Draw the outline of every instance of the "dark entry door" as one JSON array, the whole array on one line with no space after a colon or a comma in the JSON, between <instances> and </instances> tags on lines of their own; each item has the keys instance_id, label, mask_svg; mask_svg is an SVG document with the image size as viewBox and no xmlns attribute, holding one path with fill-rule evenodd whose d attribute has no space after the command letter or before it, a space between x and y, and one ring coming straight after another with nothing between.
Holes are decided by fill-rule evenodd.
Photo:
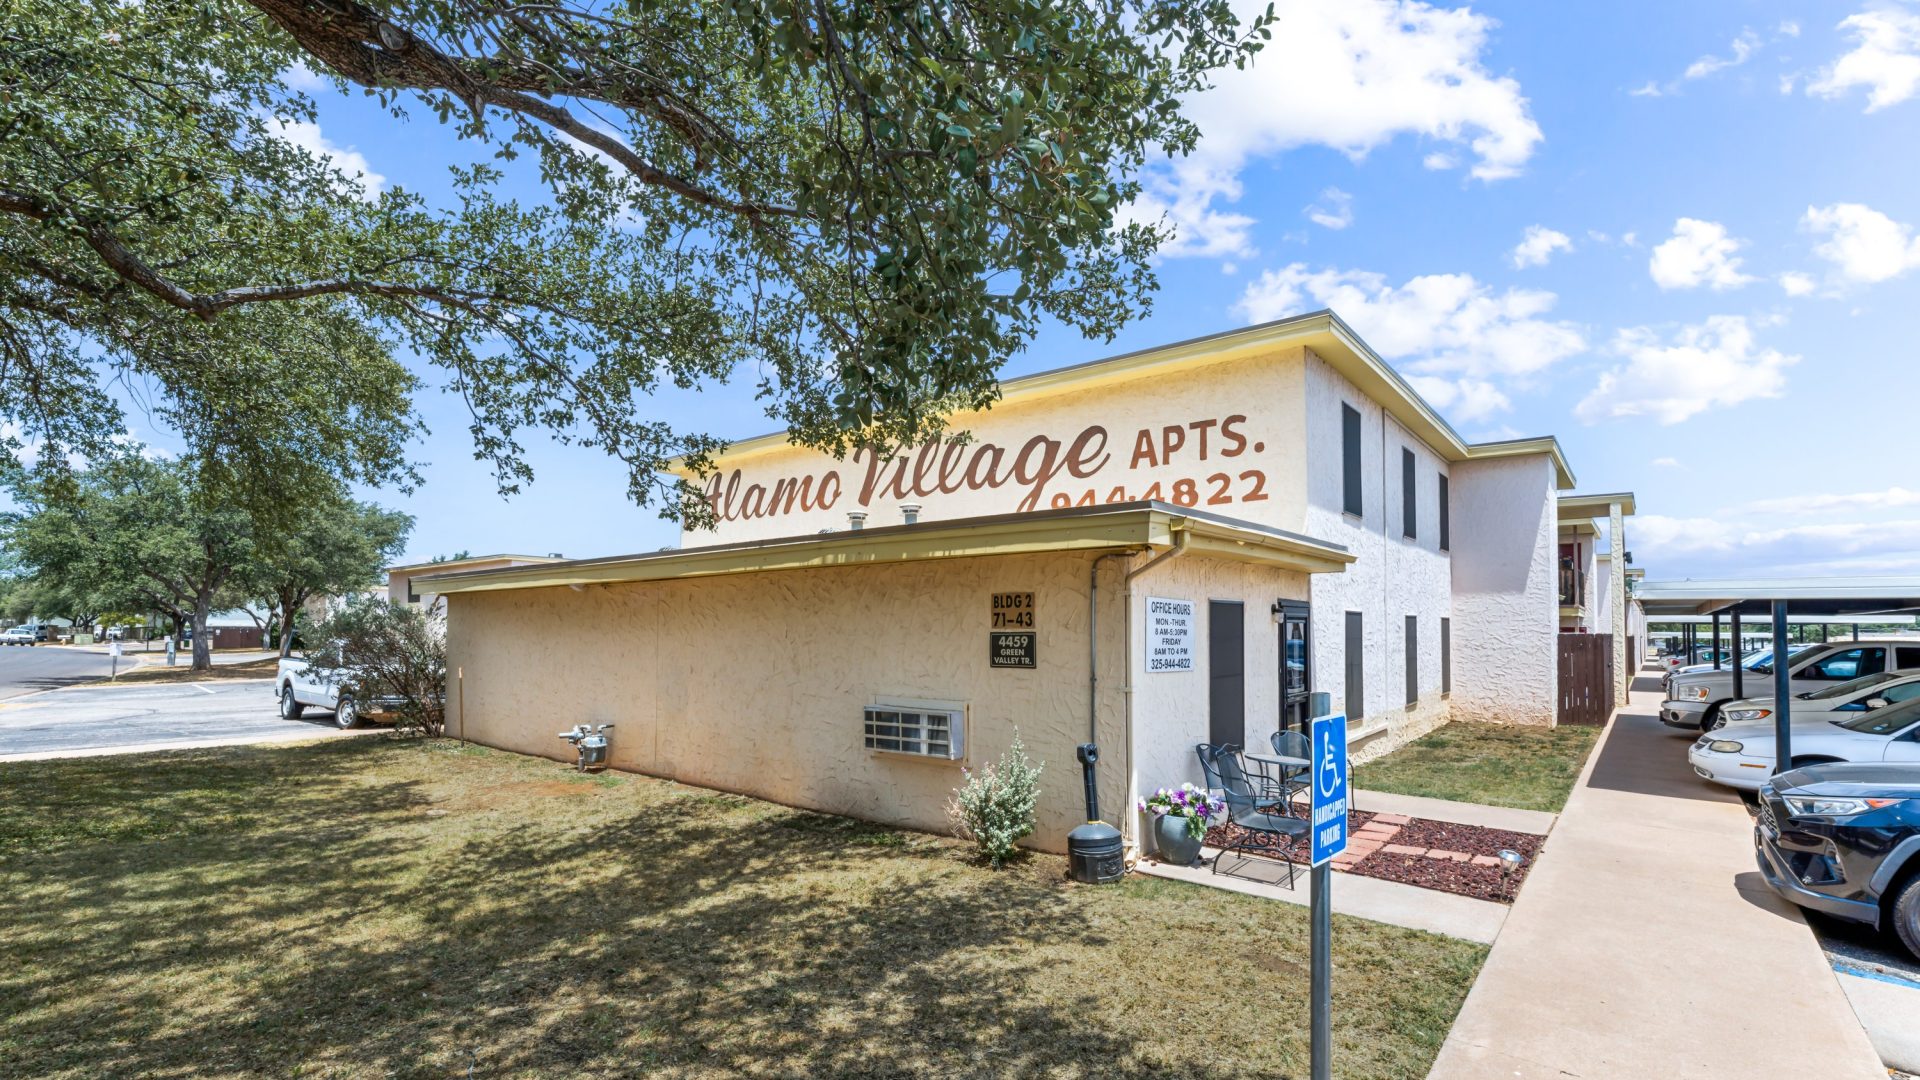
<instances>
[{"instance_id":1,"label":"dark entry door","mask_svg":"<svg viewBox=\"0 0 1920 1080\"><path fill-rule=\"evenodd\" d=\"M1313 684L1310 640L1310 605L1303 601L1282 600L1276 605L1280 618L1279 646L1280 706L1279 726L1281 730L1295 730L1305 733L1311 716L1310 697Z\"/></svg>"},{"instance_id":2,"label":"dark entry door","mask_svg":"<svg viewBox=\"0 0 1920 1080\"><path fill-rule=\"evenodd\" d=\"M1244 658L1245 610L1241 601L1209 601L1209 742L1216 745L1245 746L1245 683Z\"/></svg>"}]
</instances>

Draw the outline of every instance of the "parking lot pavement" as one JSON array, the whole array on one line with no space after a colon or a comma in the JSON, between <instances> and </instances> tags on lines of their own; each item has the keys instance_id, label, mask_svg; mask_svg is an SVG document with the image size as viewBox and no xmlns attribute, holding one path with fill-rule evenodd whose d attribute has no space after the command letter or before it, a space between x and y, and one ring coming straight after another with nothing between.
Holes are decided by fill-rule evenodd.
<instances>
[{"instance_id":1,"label":"parking lot pavement","mask_svg":"<svg viewBox=\"0 0 1920 1080\"><path fill-rule=\"evenodd\" d=\"M309 719L290 721L279 718L271 679L153 685L89 686L53 690L0 704L0 760L288 740L350 735L334 728L329 714L309 711Z\"/></svg>"},{"instance_id":2,"label":"parking lot pavement","mask_svg":"<svg viewBox=\"0 0 1920 1080\"><path fill-rule=\"evenodd\" d=\"M1920 960L1907 953L1889 930L1881 931L1864 924L1838 920L1809 911L1808 918L1843 989L1885 1065L1909 1073L1920 1073Z\"/></svg>"}]
</instances>

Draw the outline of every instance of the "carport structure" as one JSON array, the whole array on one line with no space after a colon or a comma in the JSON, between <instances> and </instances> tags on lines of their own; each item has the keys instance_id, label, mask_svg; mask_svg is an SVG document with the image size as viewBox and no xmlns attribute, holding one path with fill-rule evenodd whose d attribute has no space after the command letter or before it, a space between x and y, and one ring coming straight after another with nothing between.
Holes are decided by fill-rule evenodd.
<instances>
[{"instance_id":1,"label":"carport structure","mask_svg":"<svg viewBox=\"0 0 1920 1080\"><path fill-rule=\"evenodd\" d=\"M1854 616L1865 622L1874 616L1910 616L1920 613L1920 576L1746 579L1646 583L1637 592L1650 623L1672 616L1708 616L1714 618L1717 641L1717 618L1729 617L1736 650L1740 641L1742 616L1767 616L1771 621L1773 655L1777 658L1788 656L1790 615ZM1789 665L1776 660L1772 665L1775 703L1776 773L1789 768L1792 758L1790 729L1792 705ZM1744 670L1737 653L1733 667L1733 693L1736 698L1745 696Z\"/></svg>"}]
</instances>

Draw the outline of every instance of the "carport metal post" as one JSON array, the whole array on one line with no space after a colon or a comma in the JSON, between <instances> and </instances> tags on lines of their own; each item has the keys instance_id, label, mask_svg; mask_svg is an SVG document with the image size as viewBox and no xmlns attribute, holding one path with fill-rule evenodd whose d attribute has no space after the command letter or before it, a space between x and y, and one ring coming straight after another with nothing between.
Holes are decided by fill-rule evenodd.
<instances>
[{"instance_id":1,"label":"carport metal post","mask_svg":"<svg viewBox=\"0 0 1920 1080\"><path fill-rule=\"evenodd\" d=\"M1743 676L1742 629L1739 607L1735 606L1730 614L1733 645L1732 692L1735 699L1744 698Z\"/></svg>"},{"instance_id":2,"label":"carport metal post","mask_svg":"<svg viewBox=\"0 0 1920 1080\"><path fill-rule=\"evenodd\" d=\"M1771 658L1775 690L1776 774L1790 768L1791 756L1790 729L1791 709L1787 617L1787 603L1783 600L1773 600L1771 609L1774 652Z\"/></svg>"},{"instance_id":3,"label":"carport metal post","mask_svg":"<svg viewBox=\"0 0 1920 1080\"><path fill-rule=\"evenodd\" d=\"M1721 614L1716 610L1712 615L1712 646L1714 669L1717 671L1722 669L1722 662L1720 653L1721 647Z\"/></svg>"}]
</instances>

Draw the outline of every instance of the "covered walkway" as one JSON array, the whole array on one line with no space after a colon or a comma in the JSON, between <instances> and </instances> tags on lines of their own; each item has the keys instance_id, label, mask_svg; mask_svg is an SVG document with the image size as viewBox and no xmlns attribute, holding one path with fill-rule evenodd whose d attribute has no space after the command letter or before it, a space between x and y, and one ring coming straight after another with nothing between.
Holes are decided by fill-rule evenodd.
<instances>
[{"instance_id":1,"label":"covered walkway","mask_svg":"<svg viewBox=\"0 0 1920 1080\"><path fill-rule=\"evenodd\" d=\"M1798 909L1774 897L1755 870L1750 817L1738 796L1695 779L1685 763L1686 736L1662 727L1654 714L1658 683L1636 679L1636 705L1618 712L1562 813L1430 1075L1441 1080L1481 1080L1488 1077L1819 1077L1825 1080L1868 1080L1887 1076Z\"/></svg>"}]
</instances>

